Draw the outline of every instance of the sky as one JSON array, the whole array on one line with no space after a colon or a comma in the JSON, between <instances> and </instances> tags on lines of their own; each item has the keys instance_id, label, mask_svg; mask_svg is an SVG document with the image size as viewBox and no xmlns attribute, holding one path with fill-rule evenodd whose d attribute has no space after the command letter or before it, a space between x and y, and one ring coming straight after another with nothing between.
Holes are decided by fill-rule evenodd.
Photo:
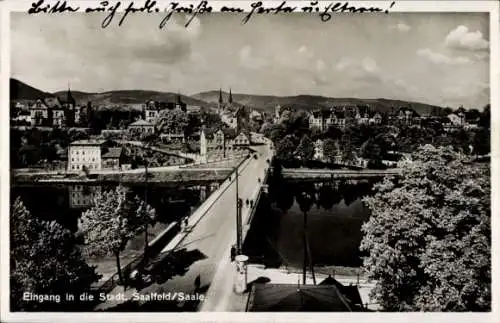
<instances>
[{"instance_id":1,"label":"sky","mask_svg":"<svg viewBox=\"0 0 500 323\"><path fill-rule=\"evenodd\" d=\"M66 89L69 83L73 90L96 92L137 89L174 92L180 92L187 95L205 91L231 88L233 93L287 96L303 94L343 97L400 99L453 107L481 108L489 102L489 23L487 13L403 13L351 15L340 13L327 22L322 22L316 15L300 14L254 16L246 25L241 23L243 16L226 14L200 15L192 21L188 28L184 27L184 17L178 15L161 30L158 26L163 16L131 14L120 28L113 24L102 30L103 14L70 14L29 16L23 13L13 13L11 17L11 73L13 77L42 90L52 92Z\"/></svg>"}]
</instances>

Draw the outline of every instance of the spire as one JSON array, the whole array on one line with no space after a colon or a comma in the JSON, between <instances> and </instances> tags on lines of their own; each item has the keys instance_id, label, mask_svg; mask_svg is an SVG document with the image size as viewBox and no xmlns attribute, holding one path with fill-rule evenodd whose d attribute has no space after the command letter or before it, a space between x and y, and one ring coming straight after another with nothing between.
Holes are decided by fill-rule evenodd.
<instances>
[{"instance_id":1,"label":"spire","mask_svg":"<svg viewBox=\"0 0 500 323\"><path fill-rule=\"evenodd\" d=\"M183 103L181 101L180 91L178 91L177 98L177 102L176 100L177 104L181 105L179 104Z\"/></svg>"},{"instance_id":2,"label":"spire","mask_svg":"<svg viewBox=\"0 0 500 323\"><path fill-rule=\"evenodd\" d=\"M222 91L220 87L219 94L219 104L222 104L223 103L222 92Z\"/></svg>"},{"instance_id":3,"label":"spire","mask_svg":"<svg viewBox=\"0 0 500 323\"><path fill-rule=\"evenodd\" d=\"M232 99L231 87L229 90L229 99L228 100L229 104L232 104L233 100Z\"/></svg>"},{"instance_id":4,"label":"spire","mask_svg":"<svg viewBox=\"0 0 500 323\"><path fill-rule=\"evenodd\" d=\"M70 84L68 81L68 89L66 99L66 103L75 105L75 101L73 97L72 96L70 88Z\"/></svg>"}]
</instances>

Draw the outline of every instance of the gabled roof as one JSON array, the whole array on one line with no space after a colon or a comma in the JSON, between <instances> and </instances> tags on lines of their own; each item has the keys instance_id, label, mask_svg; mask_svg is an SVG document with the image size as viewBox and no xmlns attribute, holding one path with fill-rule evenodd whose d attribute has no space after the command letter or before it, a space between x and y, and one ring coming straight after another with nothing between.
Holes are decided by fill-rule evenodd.
<instances>
[{"instance_id":1,"label":"gabled roof","mask_svg":"<svg viewBox=\"0 0 500 323\"><path fill-rule=\"evenodd\" d=\"M130 126L128 127L133 126L154 126L154 125L142 119L141 119L139 120L138 120L128 125Z\"/></svg>"},{"instance_id":2,"label":"gabled roof","mask_svg":"<svg viewBox=\"0 0 500 323\"><path fill-rule=\"evenodd\" d=\"M56 97L49 97L44 99L44 103L50 108L57 109L61 109L63 108L60 99Z\"/></svg>"},{"instance_id":3,"label":"gabled roof","mask_svg":"<svg viewBox=\"0 0 500 323\"><path fill-rule=\"evenodd\" d=\"M85 140L80 140L74 141L70 144L73 146L99 146L104 144L107 140L101 139L87 139Z\"/></svg>"},{"instance_id":4,"label":"gabled roof","mask_svg":"<svg viewBox=\"0 0 500 323\"><path fill-rule=\"evenodd\" d=\"M122 153L122 148L120 147L111 147L113 148L109 148L108 152L106 152L103 156L102 154L102 158L120 158L120 157Z\"/></svg>"}]
</instances>

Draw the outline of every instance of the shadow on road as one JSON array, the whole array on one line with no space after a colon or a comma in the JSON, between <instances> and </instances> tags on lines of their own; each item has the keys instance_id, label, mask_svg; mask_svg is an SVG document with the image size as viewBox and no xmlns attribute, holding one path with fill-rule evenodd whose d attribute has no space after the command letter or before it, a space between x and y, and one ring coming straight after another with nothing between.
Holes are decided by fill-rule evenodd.
<instances>
[{"instance_id":1,"label":"shadow on road","mask_svg":"<svg viewBox=\"0 0 500 323\"><path fill-rule=\"evenodd\" d=\"M185 248L168 253L159 255L150 265L146 267L147 272L151 275L153 282L158 284L162 284L176 276L183 276L189 269L189 267L197 261L208 258L202 252L197 249L188 251Z\"/></svg>"}]
</instances>

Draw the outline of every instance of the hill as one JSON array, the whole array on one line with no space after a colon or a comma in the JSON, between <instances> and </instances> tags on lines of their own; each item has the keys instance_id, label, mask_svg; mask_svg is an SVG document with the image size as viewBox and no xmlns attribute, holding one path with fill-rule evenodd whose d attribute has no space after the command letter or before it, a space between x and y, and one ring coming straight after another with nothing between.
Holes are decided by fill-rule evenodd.
<instances>
[{"instance_id":1,"label":"hill","mask_svg":"<svg viewBox=\"0 0 500 323\"><path fill-rule=\"evenodd\" d=\"M385 112L389 112L393 107L397 108L405 106L412 107L418 114L431 113L432 109L440 107L422 103L398 100L382 99L384 98L374 99L344 98L333 98L320 96L304 95L280 97L276 96L248 95L249 94L232 94L233 101L240 104L263 112L272 113L275 106L287 107L299 110L311 111L316 109L327 108L337 105L369 105L374 111ZM191 97L211 103L217 103L219 98L219 91L210 91L195 94ZM223 92L224 101L227 100L228 94Z\"/></svg>"},{"instance_id":2,"label":"hill","mask_svg":"<svg viewBox=\"0 0 500 323\"><path fill-rule=\"evenodd\" d=\"M134 105L141 104L149 100L168 102L175 102L177 97L177 93L140 90L120 90L118 91L111 91L100 93L72 92L77 104L85 104L90 101L94 106L109 105ZM188 105L207 106L206 102L181 94L181 100ZM65 99L66 95L66 91L60 91L55 93L60 98Z\"/></svg>"},{"instance_id":3,"label":"hill","mask_svg":"<svg viewBox=\"0 0 500 323\"><path fill-rule=\"evenodd\" d=\"M18 101L27 100L35 100L39 98L52 97L54 96L51 93L45 92L28 85L23 82L13 78L10 78L10 99Z\"/></svg>"}]
</instances>

